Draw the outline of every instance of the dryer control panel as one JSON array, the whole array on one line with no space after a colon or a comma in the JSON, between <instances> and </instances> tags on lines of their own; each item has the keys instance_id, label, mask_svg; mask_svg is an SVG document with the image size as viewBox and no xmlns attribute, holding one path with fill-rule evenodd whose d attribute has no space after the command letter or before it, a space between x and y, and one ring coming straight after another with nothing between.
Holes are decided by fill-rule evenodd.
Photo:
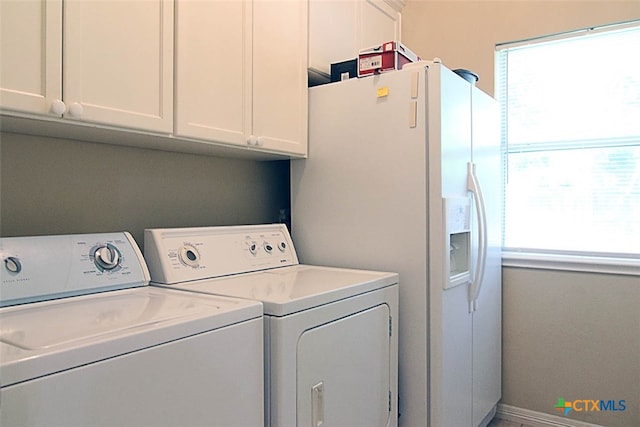
<instances>
[{"instance_id":1,"label":"dryer control panel","mask_svg":"<svg viewBox=\"0 0 640 427\"><path fill-rule=\"evenodd\" d=\"M0 306L4 306L132 287L148 285L150 277L140 250L131 235L126 232L112 233L19 237L0 238Z\"/></svg>"},{"instance_id":2,"label":"dryer control panel","mask_svg":"<svg viewBox=\"0 0 640 427\"><path fill-rule=\"evenodd\" d=\"M204 227L164 229L145 229L145 245L144 254L151 273L151 280L156 283L171 284L194 280L212 278L299 264L288 230L284 224L270 224L268 225Z\"/></svg>"}]
</instances>

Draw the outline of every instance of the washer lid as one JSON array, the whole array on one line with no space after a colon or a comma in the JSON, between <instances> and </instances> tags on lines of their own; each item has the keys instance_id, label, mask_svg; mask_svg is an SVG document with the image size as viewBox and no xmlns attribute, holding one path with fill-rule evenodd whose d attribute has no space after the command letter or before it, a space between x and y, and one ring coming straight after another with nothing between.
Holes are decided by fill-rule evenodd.
<instances>
[{"instance_id":1,"label":"washer lid","mask_svg":"<svg viewBox=\"0 0 640 427\"><path fill-rule=\"evenodd\" d=\"M180 289L204 293L251 299L262 301L266 315L282 316L354 296L398 283L398 274L394 273L303 265L297 265L258 272L241 274L221 278L166 285L174 289Z\"/></svg>"},{"instance_id":2,"label":"washer lid","mask_svg":"<svg viewBox=\"0 0 640 427\"><path fill-rule=\"evenodd\" d=\"M132 289L23 305L0 309L0 378L3 386L19 381L153 346L262 316L262 308L260 303L237 299L199 295L148 287Z\"/></svg>"}]
</instances>

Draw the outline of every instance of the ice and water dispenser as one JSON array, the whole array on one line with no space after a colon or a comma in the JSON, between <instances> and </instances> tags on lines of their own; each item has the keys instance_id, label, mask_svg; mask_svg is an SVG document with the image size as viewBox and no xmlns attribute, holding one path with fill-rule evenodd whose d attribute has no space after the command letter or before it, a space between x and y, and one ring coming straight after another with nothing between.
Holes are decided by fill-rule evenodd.
<instances>
[{"instance_id":1,"label":"ice and water dispenser","mask_svg":"<svg viewBox=\"0 0 640 427\"><path fill-rule=\"evenodd\" d=\"M444 288L446 289L461 285L471 283L471 277L471 199L468 197L452 197L443 199L446 229L445 238L445 249L450 256L445 256L445 272L447 273Z\"/></svg>"}]
</instances>

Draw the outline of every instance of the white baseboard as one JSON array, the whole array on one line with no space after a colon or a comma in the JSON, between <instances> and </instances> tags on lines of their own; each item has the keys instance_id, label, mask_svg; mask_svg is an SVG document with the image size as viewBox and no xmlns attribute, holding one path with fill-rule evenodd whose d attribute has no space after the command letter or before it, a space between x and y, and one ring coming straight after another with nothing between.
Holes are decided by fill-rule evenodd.
<instances>
[{"instance_id":1,"label":"white baseboard","mask_svg":"<svg viewBox=\"0 0 640 427\"><path fill-rule=\"evenodd\" d=\"M503 404L498 404L498 408L496 414L497 418L518 423L525 424L532 427L602 427L600 425L574 420L558 416Z\"/></svg>"}]
</instances>

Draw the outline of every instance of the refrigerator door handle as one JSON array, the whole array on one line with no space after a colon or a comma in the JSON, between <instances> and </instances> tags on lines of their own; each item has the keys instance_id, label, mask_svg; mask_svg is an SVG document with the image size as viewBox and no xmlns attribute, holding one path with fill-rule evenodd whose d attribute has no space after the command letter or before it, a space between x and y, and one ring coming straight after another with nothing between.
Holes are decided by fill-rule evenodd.
<instances>
[{"instance_id":1,"label":"refrigerator door handle","mask_svg":"<svg viewBox=\"0 0 640 427\"><path fill-rule=\"evenodd\" d=\"M467 189L472 193L476 207L478 223L478 250L476 266L469 291L469 312L474 312L477 308L477 300L481 290L486 261L487 251L487 226L485 206L481 188L476 173L476 165L472 162L468 162L467 167Z\"/></svg>"}]
</instances>

